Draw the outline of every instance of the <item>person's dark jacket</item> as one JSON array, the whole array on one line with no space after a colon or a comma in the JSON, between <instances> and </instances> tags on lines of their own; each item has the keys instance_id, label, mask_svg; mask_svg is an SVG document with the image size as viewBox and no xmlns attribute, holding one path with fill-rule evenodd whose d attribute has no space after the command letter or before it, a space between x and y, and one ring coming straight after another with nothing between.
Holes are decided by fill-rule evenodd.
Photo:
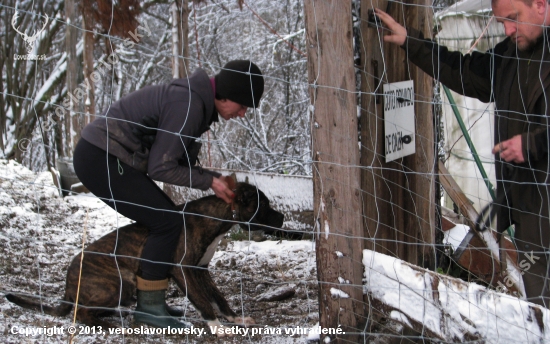
<instances>
[{"instance_id":1,"label":"person's dark jacket","mask_svg":"<svg viewBox=\"0 0 550 344\"><path fill-rule=\"evenodd\" d=\"M181 163L189 159L188 152L195 140L208 130L211 123L219 118L214 106L214 92L209 78L204 70L199 69L187 79L175 79L169 84L148 86L129 94L113 104L98 118L83 129L81 137L96 146L119 158L123 162L149 175L153 180L205 190L211 186L213 176L220 177L218 173L187 166ZM136 126L144 127L144 117L158 119L156 135L152 144L150 150L142 145L142 139L136 130Z\"/></svg>"},{"instance_id":2,"label":"person's dark jacket","mask_svg":"<svg viewBox=\"0 0 550 344\"><path fill-rule=\"evenodd\" d=\"M540 53L537 59L537 65L530 71L536 75L529 78L529 93L522 98L511 86L517 77L518 61L516 47L509 38L499 43L491 50L485 53L479 52L464 55L458 52L451 52L445 47L424 39L419 31L409 29L409 36L403 46L406 50L408 58L416 65L454 91L466 96L476 98L484 102L495 102L495 123L494 138L495 144L511 138L510 132L521 135L523 152L526 162L521 164L508 163L496 158L497 191L501 193L508 190L506 197L512 210L510 214L501 214L498 221L501 230L513 222L519 225L519 237L527 239L541 249L549 246L550 228L548 213L549 182L548 135L548 116L550 112L550 56L547 43L540 42ZM527 110L523 113L509 110L521 107ZM512 122L511 117L517 118Z\"/></svg>"}]
</instances>

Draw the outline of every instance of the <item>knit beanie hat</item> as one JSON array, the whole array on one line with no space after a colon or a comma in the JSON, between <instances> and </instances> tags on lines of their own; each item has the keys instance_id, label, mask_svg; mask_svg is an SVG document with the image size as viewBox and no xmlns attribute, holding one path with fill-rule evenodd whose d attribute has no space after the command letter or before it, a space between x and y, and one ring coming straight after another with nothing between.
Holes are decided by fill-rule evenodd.
<instances>
[{"instance_id":1,"label":"knit beanie hat","mask_svg":"<svg viewBox=\"0 0 550 344\"><path fill-rule=\"evenodd\" d=\"M215 77L216 99L228 99L239 104L249 107L258 107L262 95L264 90L264 79L261 70L255 64L248 60L235 60L227 63L219 73Z\"/></svg>"}]
</instances>

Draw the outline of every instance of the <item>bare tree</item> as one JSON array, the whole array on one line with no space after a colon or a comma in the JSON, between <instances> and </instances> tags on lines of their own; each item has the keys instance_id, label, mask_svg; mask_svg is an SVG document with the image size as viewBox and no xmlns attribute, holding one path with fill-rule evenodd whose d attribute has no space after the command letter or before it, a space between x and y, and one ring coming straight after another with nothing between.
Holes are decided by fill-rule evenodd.
<instances>
[{"instance_id":1,"label":"bare tree","mask_svg":"<svg viewBox=\"0 0 550 344\"><path fill-rule=\"evenodd\" d=\"M310 150L309 127L309 118L307 110L307 77L303 30L302 1L290 0L278 2L260 2L243 6L242 11L234 1L227 0L212 4L208 4L196 10L197 21L196 25L199 35L202 63L212 73L218 72L226 62L233 59L250 59L260 66L266 79L266 87L261 104L255 114L250 110L244 119L230 122L221 122L212 129L213 153L214 166L229 168L297 174L308 174L312 171L309 162ZM193 56L193 45L191 45L191 56Z\"/></svg>"},{"instance_id":2,"label":"bare tree","mask_svg":"<svg viewBox=\"0 0 550 344\"><path fill-rule=\"evenodd\" d=\"M43 164L51 165L51 138L41 130L38 134L42 142L41 148L32 150L33 133L37 124L42 123L52 108L51 104L58 102L63 94L57 90L63 82L66 67L63 63L65 56L58 40L63 26L56 18L62 15L64 0L56 0L41 2L7 0L0 8L0 21L3 33L0 37L2 52L0 59L2 74L0 109L0 146L5 156L22 161L25 152L29 152L29 159L39 152L50 158L42 159ZM24 41L30 35L34 37L33 42ZM45 16L52 19L44 25Z\"/></svg>"},{"instance_id":3,"label":"bare tree","mask_svg":"<svg viewBox=\"0 0 550 344\"><path fill-rule=\"evenodd\" d=\"M15 158L36 170L42 170L52 164L55 156L67 155L61 147L68 137L64 113L70 114L67 104L74 100L80 105L74 107L73 114L79 116L100 115L104 109L124 95L149 84L168 83L172 78L172 25L168 15L174 0L140 1L139 12L126 13L122 8L131 4L131 0L114 2L107 0L93 2L87 15L93 19L93 24L84 31L82 9L77 6L77 17L69 23L77 32L76 46L77 74L76 84L68 93L65 78L67 66L65 35L68 27L63 12L64 0L49 0L33 7L32 1L19 1L20 21L18 28L30 32L41 24L38 15L46 14L52 19L36 41L35 48L38 53L47 55L45 61L14 60L14 55L26 52L24 39L10 26L16 1L12 0L0 8L5 35L1 36L3 53L0 62L2 72L0 116L1 146L6 157ZM264 1L252 4L230 0L211 2L204 1L190 6L188 39L189 43L189 56L179 56L186 60L190 72L201 65L212 76L227 62L234 59L250 59L260 66L266 78L266 90L261 104L254 115L251 111L245 119L230 123L221 122L214 127L210 135L213 166L308 175L312 171L309 164L310 146L306 64L303 29L302 5L300 0L287 0L279 2ZM93 50L84 48L84 33L93 38ZM23 140L33 141L32 150L25 145L16 145ZM138 42L127 32L136 30L140 37ZM84 106L94 104L96 108L88 115ZM87 67L84 71L83 51L87 51ZM208 145L204 145L204 156L208 153ZM93 72L103 72L95 79ZM148 27L148 35L140 27ZM48 152L45 160L44 147Z\"/></svg>"}]
</instances>

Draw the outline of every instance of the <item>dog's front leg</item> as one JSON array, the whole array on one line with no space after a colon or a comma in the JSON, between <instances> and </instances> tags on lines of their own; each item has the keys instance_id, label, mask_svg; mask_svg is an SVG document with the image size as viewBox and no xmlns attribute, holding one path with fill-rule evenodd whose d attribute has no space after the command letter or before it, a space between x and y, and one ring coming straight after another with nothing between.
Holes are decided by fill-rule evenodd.
<instances>
[{"instance_id":1,"label":"dog's front leg","mask_svg":"<svg viewBox=\"0 0 550 344\"><path fill-rule=\"evenodd\" d=\"M252 317L240 317L232 310L227 301L221 292L217 287L214 282L208 270L198 270L194 273L198 276L196 277L201 280L201 285L207 290L207 294L214 309L224 316L227 320L235 324L247 327L256 323Z\"/></svg>"},{"instance_id":2,"label":"dog's front leg","mask_svg":"<svg viewBox=\"0 0 550 344\"><path fill-rule=\"evenodd\" d=\"M173 274L173 278L182 291L186 291L186 295L204 320L206 321L211 331L219 337L233 337L232 331L226 331L227 327L220 323L215 314L215 310L219 312L231 322L246 326L255 323L253 319L248 317L243 318L239 317L231 308L213 281L208 270L204 268L195 267L193 268L183 268L184 274L180 270Z\"/></svg>"},{"instance_id":3,"label":"dog's front leg","mask_svg":"<svg viewBox=\"0 0 550 344\"><path fill-rule=\"evenodd\" d=\"M207 322L209 326L219 326L221 325L216 316L214 308L208 296L209 289L203 285L200 277L202 272L207 272L207 269L195 267L187 268L188 267L181 269L174 269L177 271L173 271L172 277L178 286L186 295L189 300L200 314L203 319Z\"/></svg>"}]
</instances>

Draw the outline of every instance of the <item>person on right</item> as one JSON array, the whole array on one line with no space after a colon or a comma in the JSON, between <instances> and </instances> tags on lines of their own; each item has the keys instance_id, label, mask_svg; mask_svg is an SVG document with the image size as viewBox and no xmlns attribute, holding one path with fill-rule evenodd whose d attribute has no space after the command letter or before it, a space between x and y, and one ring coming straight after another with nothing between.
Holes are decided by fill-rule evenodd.
<instances>
[{"instance_id":1,"label":"person on right","mask_svg":"<svg viewBox=\"0 0 550 344\"><path fill-rule=\"evenodd\" d=\"M422 33L412 28L405 28L386 13L378 9L374 11L389 32L384 37L384 41L398 45L405 49L408 59L424 71L457 93L483 101L495 103L494 153L496 156L497 199L504 199L497 215L497 229L501 232L514 223L515 227L514 238L520 260L529 259L531 265L522 271L527 300L546 307L550 307L550 288L548 258L550 251L550 222L549 218L550 174L548 151L548 117L550 113L550 33L547 27L550 23L550 5L544 0L492 0L492 8L495 19L503 24L507 38L485 53L477 52L466 54L450 51L445 47L424 39Z\"/></svg>"}]
</instances>

